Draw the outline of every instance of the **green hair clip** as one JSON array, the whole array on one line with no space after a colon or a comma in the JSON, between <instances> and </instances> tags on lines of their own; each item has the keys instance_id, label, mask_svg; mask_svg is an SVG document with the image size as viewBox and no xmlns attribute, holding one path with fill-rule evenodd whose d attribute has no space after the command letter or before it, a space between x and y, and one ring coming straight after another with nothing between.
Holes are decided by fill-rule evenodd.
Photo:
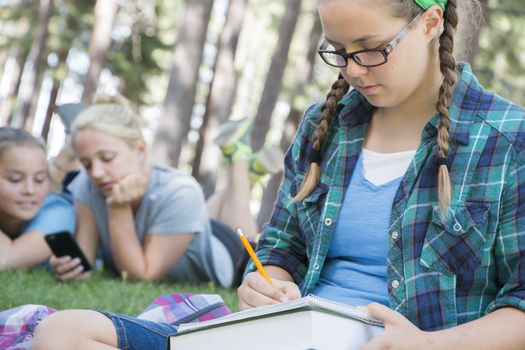
<instances>
[{"instance_id":1,"label":"green hair clip","mask_svg":"<svg viewBox=\"0 0 525 350\"><path fill-rule=\"evenodd\" d=\"M416 3L424 10L426 10L431 7L435 5L437 5L441 7L444 11L446 6L447 0L415 0Z\"/></svg>"}]
</instances>

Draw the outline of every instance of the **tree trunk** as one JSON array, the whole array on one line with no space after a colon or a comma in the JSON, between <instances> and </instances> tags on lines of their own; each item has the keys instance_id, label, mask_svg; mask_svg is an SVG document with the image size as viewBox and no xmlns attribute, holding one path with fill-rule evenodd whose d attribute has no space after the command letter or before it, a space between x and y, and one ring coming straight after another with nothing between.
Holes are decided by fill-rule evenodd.
<instances>
[{"instance_id":1,"label":"tree trunk","mask_svg":"<svg viewBox=\"0 0 525 350\"><path fill-rule=\"evenodd\" d=\"M188 0L183 14L183 19L178 33L173 55L173 66L171 70L168 88L163 104L163 112L158 125L153 150L157 162L177 166L182 148L187 139L187 135L190 130L190 123L195 99L199 68L202 60L205 39L213 5L213 0Z\"/></svg>"},{"instance_id":2,"label":"tree trunk","mask_svg":"<svg viewBox=\"0 0 525 350\"><path fill-rule=\"evenodd\" d=\"M219 41L217 54L213 69L213 76L207 98L205 111L200 131L200 136L196 148L192 170L192 174L202 185L206 195L214 192L215 186L216 172L221 157L217 148L213 146L209 131L215 130L217 126L228 119L233 105L238 77L238 72L235 71L234 62L243 21L245 7L248 0L230 0L225 22Z\"/></svg>"},{"instance_id":3,"label":"tree trunk","mask_svg":"<svg viewBox=\"0 0 525 350\"><path fill-rule=\"evenodd\" d=\"M257 112L251 137L251 144L254 151L259 150L264 144L266 136L270 126L272 114L282 87L283 76L287 61L289 49L300 11L301 4L301 0L287 0L286 5L285 14L279 26L278 37L278 42L272 58L271 63Z\"/></svg>"},{"instance_id":4,"label":"tree trunk","mask_svg":"<svg viewBox=\"0 0 525 350\"><path fill-rule=\"evenodd\" d=\"M477 27L473 33L468 32L464 34L469 38L468 43L468 47L460 58L459 60L469 62L473 67L476 55L479 51L479 47L480 35L483 28L490 20L489 17L490 15L488 7L488 0L480 0L481 10L483 14L484 21ZM468 31L472 28L466 28L464 30Z\"/></svg>"},{"instance_id":5,"label":"tree trunk","mask_svg":"<svg viewBox=\"0 0 525 350\"><path fill-rule=\"evenodd\" d=\"M118 7L116 0L97 0L94 12L94 22L93 31L88 51L90 63L88 71L84 79L83 86L82 102L87 104L91 103L94 93L96 92L98 80L105 63L107 55L111 45L111 33L116 16Z\"/></svg>"},{"instance_id":6,"label":"tree trunk","mask_svg":"<svg viewBox=\"0 0 525 350\"><path fill-rule=\"evenodd\" d=\"M5 97L2 100L0 104L0 125L10 125L13 119L14 108L21 83L21 79L23 71L23 65L26 60L27 52L22 46L20 46L14 50L16 50L14 63L11 69L12 73L10 81L6 82L8 86Z\"/></svg>"},{"instance_id":7,"label":"tree trunk","mask_svg":"<svg viewBox=\"0 0 525 350\"><path fill-rule=\"evenodd\" d=\"M46 114L43 126L41 132L41 136L43 140L47 143L48 136L51 122L60 86L60 82L55 78L53 81L53 85L50 94L48 106L46 110Z\"/></svg>"},{"instance_id":8,"label":"tree trunk","mask_svg":"<svg viewBox=\"0 0 525 350\"><path fill-rule=\"evenodd\" d=\"M295 105L296 98L304 94L306 86L312 81L313 77L314 68L318 45L322 34L322 26L318 15L314 13L314 22L309 37L309 45L307 53L304 57L303 63L299 64L296 73L296 82L294 91L291 97L291 108L285 124L280 144L281 149L286 152L292 141L302 117L302 113ZM272 213L277 196L282 177L281 173L272 176L263 194L261 205L257 218L257 224L259 228L268 221Z\"/></svg>"},{"instance_id":9,"label":"tree trunk","mask_svg":"<svg viewBox=\"0 0 525 350\"><path fill-rule=\"evenodd\" d=\"M42 91L42 82L39 84L37 84L34 90L30 100L29 106L29 110L26 118L24 118L22 127L26 130L31 131L33 130L33 124L35 119L35 115L37 111L38 103L39 102ZM41 74L45 76L45 73Z\"/></svg>"},{"instance_id":10,"label":"tree trunk","mask_svg":"<svg viewBox=\"0 0 525 350\"><path fill-rule=\"evenodd\" d=\"M61 50L58 56L59 60L57 67L55 69L53 76L53 85L50 93L48 106L46 112L46 116L43 125L41 133L42 138L47 142L48 135L54 110L55 110L56 102L60 88L61 82L65 73L67 69L66 64L67 57L69 52L69 46L64 46ZM72 19L69 17L68 22Z\"/></svg>"},{"instance_id":11,"label":"tree trunk","mask_svg":"<svg viewBox=\"0 0 525 350\"><path fill-rule=\"evenodd\" d=\"M6 70L5 70L7 62L11 56L11 49L7 50L4 46L4 49L0 51L0 82L2 82L6 73ZM0 95L0 99L1 101L1 97ZM1 40L0 42L1 44Z\"/></svg>"},{"instance_id":12,"label":"tree trunk","mask_svg":"<svg viewBox=\"0 0 525 350\"><path fill-rule=\"evenodd\" d=\"M44 53L49 32L48 27L49 21L52 15L53 9L53 0L43 0L40 2L39 17L39 24L34 38L23 70L22 83L19 89L17 105L10 124L14 127L21 127L25 124L25 120L29 117L29 113L32 108L31 106L34 95L37 88L40 70L43 64Z\"/></svg>"},{"instance_id":13,"label":"tree trunk","mask_svg":"<svg viewBox=\"0 0 525 350\"><path fill-rule=\"evenodd\" d=\"M283 175L281 171L280 173L272 175L264 191L259 212L256 219L257 226L260 231L264 223L268 221L273 211L274 205L277 198L278 191ZM288 115L280 144L281 149L286 151L292 141L302 116L302 112L292 107Z\"/></svg>"}]
</instances>

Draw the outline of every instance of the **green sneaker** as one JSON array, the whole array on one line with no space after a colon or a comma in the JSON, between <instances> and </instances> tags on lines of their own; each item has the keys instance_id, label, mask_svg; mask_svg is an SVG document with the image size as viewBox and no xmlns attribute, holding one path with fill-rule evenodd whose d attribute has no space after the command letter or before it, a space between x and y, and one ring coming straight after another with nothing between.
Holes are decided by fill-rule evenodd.
<instances>
[{"instance_id":1,"label":"green sneaker","mask_svg":"<svg viewBox=\"0 0 525 350\"><path fill-rule=\"evenodd\" d=\"M250 165L249 174L252 181L257 181L267 174L275 174L283 171L284 167L284 154L280 147L276 145L266 145L253 155L250 159Z\"/></svg>"},{"instance_id":2,"label":"green sneaker","mask_svg":"<svg viewBox=\"0 0 525 350\"><path fill-rule=\"evenodd\" d=\"M252 152L252 148L239 141L235 142L236 143L225 145L220 147L222 153L225 159L230 163L234 163L242 159L249 160L253 157Z\"/></svg>"},{"instance_id":3,"label":"green sneaker","mask_svg":"<svg viewBox=\"0 0 525 350\"><path fill-rule=\"evenodd\" d=\"M243 118L241 119L228 121L222 124L219 128L218 135L214 138L213 142L220 147L226 147L231 146L237 142L242 140L252 125L252 120L249 118Z\"/></svg>"}]
</instances>

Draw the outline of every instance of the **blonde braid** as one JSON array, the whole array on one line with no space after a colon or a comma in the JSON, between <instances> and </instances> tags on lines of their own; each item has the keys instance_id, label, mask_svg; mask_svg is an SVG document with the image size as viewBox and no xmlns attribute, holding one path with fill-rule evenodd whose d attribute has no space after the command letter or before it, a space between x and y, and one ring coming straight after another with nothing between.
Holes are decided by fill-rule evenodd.
<instances>
[{"instance_id":1,"label":"blonde braid","mask_svg":"<svg viewBox=\"0 0 525 350\"><path fill-rule=\"evenodd\" d=\"M451 183L448 169L446 161L449 151L450 136L449 134L450 122L448 109L451 103L453 90L458 78L456 70L456 62L453 55L454 47L454 37L458 23L457 6L457 0L449 0L446 7L444 15L444 30L439 39L439 50L440 68L443 75L443 81L439 91L439 97L436 107L440 117L437 137L439 165L438 180L438 198L441 210L446 211L449 207L452 195Z\"/></svg>"},{"instance_id":2,"label":"blonde braid","mask_svg":"<svg viewBox=\"0 0 525 350\"><path fill-rule=\"evenodd\" d=\"M333 84L330 91L327 95L326 100L321 107L321 120L315 132L315 140L312 146L312 152L309 166L300 189L292 201L295 203L307 197L313 190L319 182L321 173L320 169L321 157L321 151L332 117L337 115L337 105L341 98L349 91L349 85L340 74L338 79Z\"/></svg>"}]
</instances>

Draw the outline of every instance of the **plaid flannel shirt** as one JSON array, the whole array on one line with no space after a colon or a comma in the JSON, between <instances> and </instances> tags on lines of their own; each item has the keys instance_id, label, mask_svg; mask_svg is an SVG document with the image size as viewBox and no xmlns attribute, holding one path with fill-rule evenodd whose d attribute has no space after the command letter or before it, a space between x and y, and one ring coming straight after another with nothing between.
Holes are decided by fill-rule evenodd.
<instances>
[{"instance_id":1,"label":"plaid flannel shirt","mask_svg":"<svg viewBox=\"0 0 525 350\"><path fill-rule=\"evenodd\" d=\"M509 306L525 310L525 151L525 113L524 109L484 90L473 75L468 65L460 64L460 76L450 108L450 134L452 139L448 163L452 185L452 200L448 213L440 214L437 195L438 160L436 156L437 114L432 117L423 130L420 144L397 192L392 206L388 234L387 280L390 305L422 330L437 330L451 327L479 318L495 309ZM309 108L285 159L285 174L271 219L265 226L256 252L263 264L280 266L290 273L305 295L312 291L319 278L348 184L363 144L373 108L362 95L351 90L340 104L339 114L330 125L322 153L320 182L309 196L297 203L290 201L299 189L307 168L314 132L320 117L320 105ZM247 271L256 269L250 264Z\"/></svg>"}]
</instances>

